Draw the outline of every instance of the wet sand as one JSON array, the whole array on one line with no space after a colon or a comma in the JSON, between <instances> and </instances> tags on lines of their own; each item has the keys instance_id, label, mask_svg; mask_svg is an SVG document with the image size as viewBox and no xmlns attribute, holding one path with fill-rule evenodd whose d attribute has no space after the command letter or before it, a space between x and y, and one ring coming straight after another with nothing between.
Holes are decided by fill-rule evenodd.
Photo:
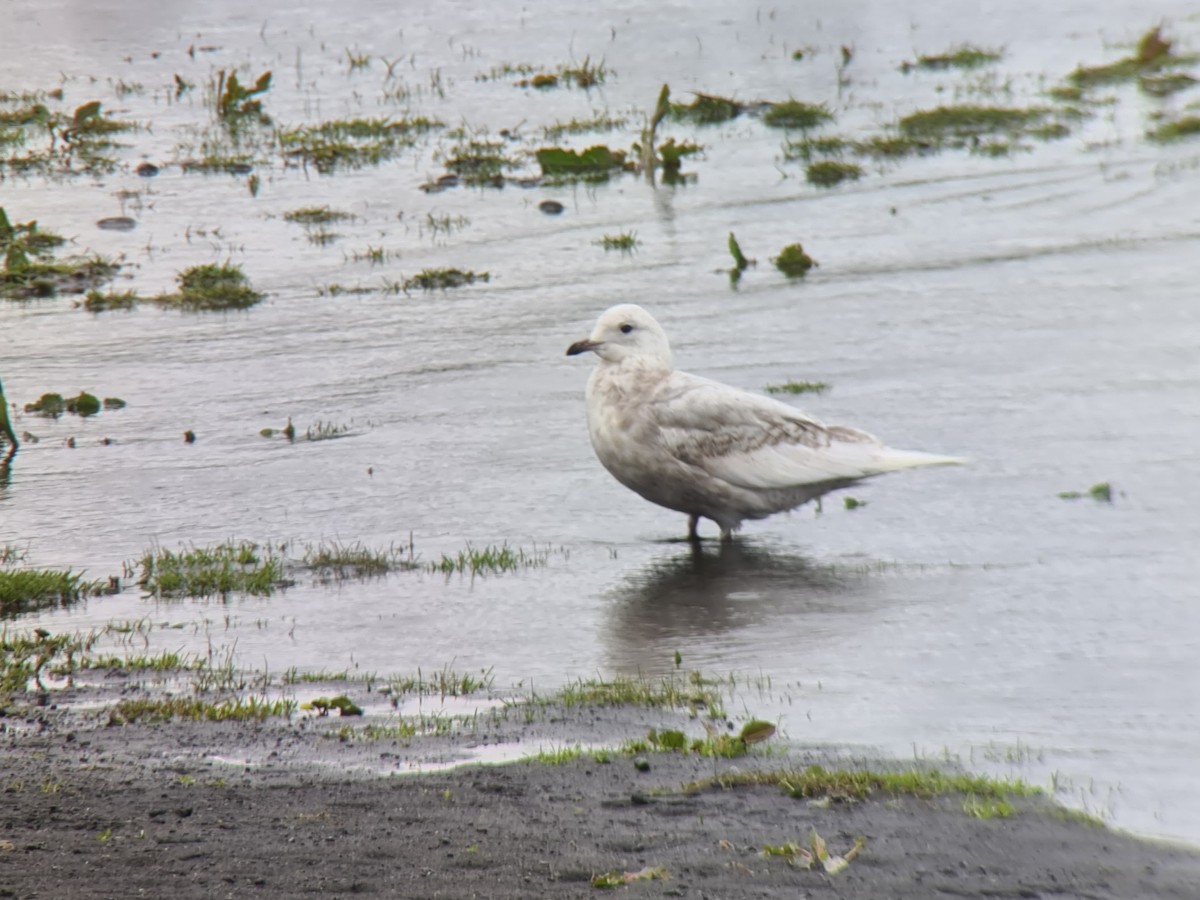
<instances>
[{"instance_id":1,"label":"wet sand","mask_svg":"<svg viewBox=\"0 0 1200 900\"><path fill-rule=\"evenodd\" d=\"M648 754L645 770L620 753L604 764L586 755L560 765L529 761L402 775L379 774L389 765L419 751L432 761L455 756L454 742L339 741L338 720L104 725L100 716L44 709L33 715L0 717L4 758L0 811L0 897L26 898L371 896L528 898L592 896L594 875L663 868L666 879L635 882L617 891L649 897L761 898L765 897L912 898L944 897L1195 898L1200 880L1200 851L1127 836L1065 815L1048 800L1014 800L1017 815L983 820L964 813L962 797L873 796L863 801L822 804L792 798L774 786L684 789L684 785L720 773L829 763L830 754L816 749L785 756L774 750L730 760L671 753ZM645 711L578 709L554 711L549 725L508 726L505 735L472 736L468 743L539 737L547 732L644 735ZM760 854L765 844L807 843L814 828L835 853L846 853L860 837L866 845L845 871L833 876Z\"/></svg>"}]
</instances>

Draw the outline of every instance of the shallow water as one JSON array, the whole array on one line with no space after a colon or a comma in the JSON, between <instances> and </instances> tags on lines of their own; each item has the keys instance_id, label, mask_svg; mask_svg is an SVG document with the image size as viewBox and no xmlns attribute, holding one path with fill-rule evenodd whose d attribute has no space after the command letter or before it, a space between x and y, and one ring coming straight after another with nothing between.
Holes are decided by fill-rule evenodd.
<instances>
[{"instance_id":1,"label":"shallow water","mask_svg":"<svg viewBox=\"0 0 1200 900\"><path fill-rule=\"evenodd\" d=\"M678 650L688 668L739 674L764 687L746 711L779 720L790 738L940 756L1062 787L1064 799L1134 830L1199 842L1200 650L1200 488L1194 474L1200 435L1200 313L1195 294L1199 145L1155 146L1141 138L1156 110L1181 111L1196 92L1156 101L1125 85L1100 91L1115 100L1065 138L1001 160L954 151L869 169L863 181L829 192L806 186L801 165L780 161L781 135L751 117L704 128L664 123L664 134L705 144L692 185L654 188L632 174L595 187L420 192L453 142L437 131L391 163L332 175L262 164L257 198L243 176L183 174L175 163L210 125L202 87L217 67L276 73L264 106L278 124L416 112L493 134L510 127L535 137L546 124L603 111L633 115L626 130L562 140L628 147L664 80L680 100L690 91L829 102L841 133L874 131L903 113L947 102L1048 103L1039 93L1077 65L1113 61L1159 20L1187 53L1200 49L1200 26L1183 3L1026 4L1000 18L964 19L947 3L859 4L855 13L716 4L579 6L530 2L506 12L443 4L436 14L375 3L244 8L240 5L19 3L0 38L0 90L64 89L66 109L94 99L154 128L128 136L116 174L0 181L8 216L71 236L78 249L126 257L118 286L154 294L190 264L234 260L270 298L246 314L182 315L149 308L91 316L62 299L0 304L0 377L14 405L51 390L121 396L130 405L85 421L17 416L16 429L34 432L0 485L0 542L26 547L30 564L81 568L105 578L149 548L228 539L414 545L423 558L494 543L552 549L545 567L475 580L415 573L331 586L305 580L268 599L163 603L125 592L17 621L15 628L83 629L135 618L184 627L152 630L150 648L234 654L242 665L273 670L493 669L497 683L549 688L582 674L668 671ZM899 474L850 491L869 505L850 512L838 501L748 525L735 548L686 548L683 517L646 504L607 477L588 447L581 400L588 364L562 355L606 305L631 298L651 308L673 339L678 365L752 390L790 379L829 381L832 391L799 404L824 420L863 426L896 446L969 455L972 468ZM537 92L475 77L507 62L556 66L590 56L616 72L600 89ZM377 283L443 264L491 272L492 281L441 294L320 296L322 285ZM992 70L901 75L900 62L966 41L1007 50ZM283 212L323 203L355 213L330 246L314 246ZM318 421L352 426L347 438L291 444L258 435L291 417L301 431ZM801 283L787 283L767 259L796 239L822 264ZM731 290L725 239L731 229L758 264ZM606 253L594 242L622 229L638 232L635 254ZM1112 505L1055 496L1103 481L1114 484ZM131 234L97 230L95 220L123 213L139 222ZM427 214L470 220L451 234L429 232ZM371 245L395 254L382 266L352 259ZM143 158L166 166L154 180L132 174ZM371 67L351 72L345 50L372 54ZM560 218L536 210L543 198L567 205ZM174 73L198 85L176 102ZM840 46L855 47L839 90ZM388 79L381 59L405 58ZM403 83L406 102L381 99Z\"/></svg>"}]
</instances>

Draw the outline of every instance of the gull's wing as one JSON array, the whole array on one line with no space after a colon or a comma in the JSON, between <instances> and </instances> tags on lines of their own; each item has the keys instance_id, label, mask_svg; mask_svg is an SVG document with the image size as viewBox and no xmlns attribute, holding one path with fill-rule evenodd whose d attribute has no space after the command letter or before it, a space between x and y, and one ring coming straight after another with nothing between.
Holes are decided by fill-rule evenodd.
<instances>
[{"instance_id":1,"label":"gull's wing","mask_svg":"<svg viewBox=\"0 0 1200 900\"><path fill-rule=\"evenodd\" d=\"M665 445L676 458L730 483L748 489L779 489L836 480L857 479L898 469L962 462L953 458L888 448L866 432L842 426L828 426L781 402L686 373L675 372L661 384L647 407Z\"/></svg>"}]
</instances>

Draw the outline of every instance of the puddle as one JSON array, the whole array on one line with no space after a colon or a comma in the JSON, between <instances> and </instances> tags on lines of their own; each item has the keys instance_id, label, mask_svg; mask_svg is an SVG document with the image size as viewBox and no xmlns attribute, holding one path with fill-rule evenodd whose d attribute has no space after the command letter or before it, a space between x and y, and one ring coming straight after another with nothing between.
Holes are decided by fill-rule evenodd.
<instances>
[{"instance_id":1,"label":"puddle","mask_svg":"<svg viewBox=\"0 0 1200 900\"><path fill-rule=\"evenodd\" d=\"M967 759L988 746L1027 746L1024 778L1086 786L1117 826L1200 842L1200 779L1191 772L1200 734L1200 607L1195 602L1200 521L1194 449L1200 442L1200 325L1194 285L1200 143L1148 143L1145 131L1195 98L1144 96L1133 83L1098 90L1109 102L1063 137L998 159L959 150L889 162L866 161L861 179L821 190L781 156L785 133L748 114L713 127L664 120L659 135L705 145L682 164L696 179L654 188L632 173L596 183L421 190L446 174L447 153L470 135L498 142L533 177L540 145L630 147L665 80L680 103L701 91L749 101L825 102L838 120L827 132L863 137L915 110L951 103L1037 104L1078 65L1116 61L1160 20L1183 53L1200 50L1200 27L1184 5L1102 2L1077 13L1025 3L1002 21L964 19L943 2L773 10L700 3L682 23L668 6L627 13L527 3L520 16L413 9L400 27L379 28L383 6L350 17L314 4L248 18L230 1L166 11L145 2L93 9L20 0L7 19L6 40L40 47L35 57L0 58L3 91L62 91L67 113L95 99L115 116L154 127L115 135L115 170L99 175L3 174L7 216L68 237L68 251L122 259L113 290L165 294L189 266L235 262L267 300L245 313L183 313L144 306L89 315L76 297L0 303L0 379L17 410L47 391L122 397L126 408L52 421L16 411L14 430L33 434L0 477L0 542L25 548L30 564L122 576L123 592L23 617L8 628L88 631L114 621L149 620L135 653L189 653L271 672L492 671L497 691L549 691L578 676L687 668L761 679L771 687L744 702L792 739ZM866 507L845 511L839 501L748 525L737 548L688 551L683 518L639 501L604 474L588 447L581 401L588 365L562 355L608 304L639 299L668 329L679 366L755 391L793 380L828 382L830 390L794 401L822 419L862 426L895 445L971 456L968 470L903 473L853 490ZM475 578L415 571L329 584L304 575L270 596L170 602L143 598L121 567L151 549L238 540L409 545L423 561L487 545L555 548L543 566ZM216 126L207 84L236 67L245 86L273 71L261 105L279 128L358 118L423 116L449 124L418 135L387 162L323 174L254 145L252 166L208 174L182 171ZM527 63L549 73L588 57L612 72L597 88L524 89L492 68ZM964 43L1005 48L1001 61L974 71L901 72L902 62ZM489 279L445 290L389 290L424 270L489 272ZM542 140L542 128L602 114L629 119L615 129ZM821 264L791 283L768 260L796 241ZM285 214L321 206L349 213L318 240ZM264 438L291 420L299 434L354 424L339 440ZM757 263L730 287L728 232ZM1115 489L1111 505L1057 497L1105 480ZM603 237L636 232L632 253L605 253ZM96 227L120 216L136 223L130 232Z\"/></svg>"}]
</instances>

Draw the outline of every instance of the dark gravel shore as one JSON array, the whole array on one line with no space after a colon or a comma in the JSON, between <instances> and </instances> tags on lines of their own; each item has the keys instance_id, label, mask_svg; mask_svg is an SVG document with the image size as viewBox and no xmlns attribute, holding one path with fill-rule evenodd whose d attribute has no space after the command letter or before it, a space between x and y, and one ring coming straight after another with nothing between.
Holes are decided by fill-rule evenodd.
<instances>
[{"instance_id":1,"label":"dark gravel shore","mask_svg":"<svg viewBox=\"0 0 1200 900\"><path fill-rule=\"evenodd\" d=\"M677 753L649 754L645 771L619 753L603 764L585 755L561 765L536 762L468 766L425 774L383 775L368 772L365 762L390 755L382 746L343 742L298 724L185 723L78 728L78 717L29 719L1 719L0 898L170 898L342 896L481 898L585 897L605 894L592 877L656 869L664 878L619 885L614 892L645 897L742 898L933 898L940 897L1089 898L1200 898L1200 851L1132 838L1068 816L1047 800L1015 800L1017 815L980 819L964 812L963 797L872 796L859 802L816 803L792 798L775 786L683 790L683 785L721 773L804 765L804 758L762 755L719 761ZM764 845L807 844L814 829L839 854L863 838L864 848L843 872L833 875L760 853ZM630 728L641 728L640 713L630 711ZM607 711L606 730L622 717Z\"/></svg>"}]
</instances>

